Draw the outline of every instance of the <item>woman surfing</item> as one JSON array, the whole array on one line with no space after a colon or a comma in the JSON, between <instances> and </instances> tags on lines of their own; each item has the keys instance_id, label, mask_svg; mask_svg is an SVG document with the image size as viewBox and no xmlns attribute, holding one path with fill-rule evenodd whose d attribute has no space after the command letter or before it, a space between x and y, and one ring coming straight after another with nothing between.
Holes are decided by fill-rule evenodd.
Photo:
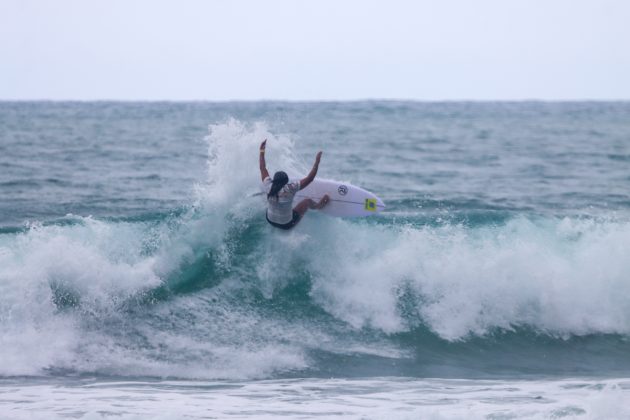
<instances>
[{"instance_id":1,"label":"woman surfing","mask_svg":"<svg viewBox=\"0 0 630 420\"><path fill-rule=\"evenodd\" d=\"M294 227L302 218L308 209L322 209L329 201L329 195L324 195L318 203L309 198L302 200L293 208L293 200L295 195L298 191L307 187L314 179L317 173L322 153L321 151L317 153L315 162L309 174L301 180L290 182L287 174L283 171L279 171L275 173L272 181L266 168L265 157L266 139L260 144L260 154L259 163L262 181L267 193L267 198L268 208L266 214L267 221L273 226L281 229L288 230Z\"/></svg>"}]
</instances>

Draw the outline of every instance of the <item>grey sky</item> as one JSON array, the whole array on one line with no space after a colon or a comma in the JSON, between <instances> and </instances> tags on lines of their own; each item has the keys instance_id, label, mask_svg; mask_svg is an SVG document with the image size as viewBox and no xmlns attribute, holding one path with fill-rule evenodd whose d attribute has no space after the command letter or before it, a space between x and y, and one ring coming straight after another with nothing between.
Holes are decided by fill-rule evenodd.
<instances>
[{"instance_id":1,"label":"grey sky","mask_svg":"<svg viewBox=\"0 0 630 420\"><path fill-rule=\"evenodd\" d=\"M168 99L172 100L289 99L354 99L377 98L435 100L454 99L630 99L630 0L437 0L431 1L307 0L177 0L0 0L0 99Z\"/></svg>"}]
</instances>

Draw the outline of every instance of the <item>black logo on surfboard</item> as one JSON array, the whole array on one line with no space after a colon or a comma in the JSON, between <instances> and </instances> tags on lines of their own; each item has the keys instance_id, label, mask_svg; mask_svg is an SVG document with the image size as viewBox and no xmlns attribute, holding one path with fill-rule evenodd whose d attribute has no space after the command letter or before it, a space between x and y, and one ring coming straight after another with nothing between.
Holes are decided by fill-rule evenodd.
<instances>
[{"instance_id":1,"label":"black logo on surfboard","mask_svg":"<svg viewBox=\"0 0 630 420\"><path fill-rule=\"evenodd\" d=\"M344 185L340 185L338 188L338 193L343 196L345 196L347 194L348 190L348 188Z\"/></svg>"}]
</instances>

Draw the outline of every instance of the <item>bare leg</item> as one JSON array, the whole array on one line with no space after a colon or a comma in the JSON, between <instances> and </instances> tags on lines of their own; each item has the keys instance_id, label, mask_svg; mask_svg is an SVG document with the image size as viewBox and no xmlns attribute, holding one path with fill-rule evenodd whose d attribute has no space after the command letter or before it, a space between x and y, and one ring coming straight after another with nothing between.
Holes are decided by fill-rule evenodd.
<instances>
[{"instance_id":1,"label":"bare leg","mask_svg":"<svg viewBox=\"0 0 630 420\"><path fill-rule=\"evenodd\" d=\"M316 203L313 199L305 199L296 205L294 209L300 216L304 216L308 209L321 209L327 205L329 201L329 195L324 195L320 201Z\"/></svg>"}]
</instances>

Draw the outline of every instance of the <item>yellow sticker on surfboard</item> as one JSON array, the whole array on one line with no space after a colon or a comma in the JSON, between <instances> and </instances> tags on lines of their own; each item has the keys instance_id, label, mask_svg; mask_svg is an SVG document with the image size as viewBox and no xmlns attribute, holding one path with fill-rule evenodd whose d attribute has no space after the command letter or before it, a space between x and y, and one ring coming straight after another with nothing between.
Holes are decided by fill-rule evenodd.
<instances>
[{"instance_id":1,"label":"yellow sticker on surfboard","mask_svg":"<svg viewBox=\"0 0 630 420\"><path fill-rule=\"evenodd\" d=\"M377 204L376 199L372 199L368 198L364 200L366 201L365 202L364 209L367 211L376 211L377 207Z\"/></svg>"}]
</instances>

